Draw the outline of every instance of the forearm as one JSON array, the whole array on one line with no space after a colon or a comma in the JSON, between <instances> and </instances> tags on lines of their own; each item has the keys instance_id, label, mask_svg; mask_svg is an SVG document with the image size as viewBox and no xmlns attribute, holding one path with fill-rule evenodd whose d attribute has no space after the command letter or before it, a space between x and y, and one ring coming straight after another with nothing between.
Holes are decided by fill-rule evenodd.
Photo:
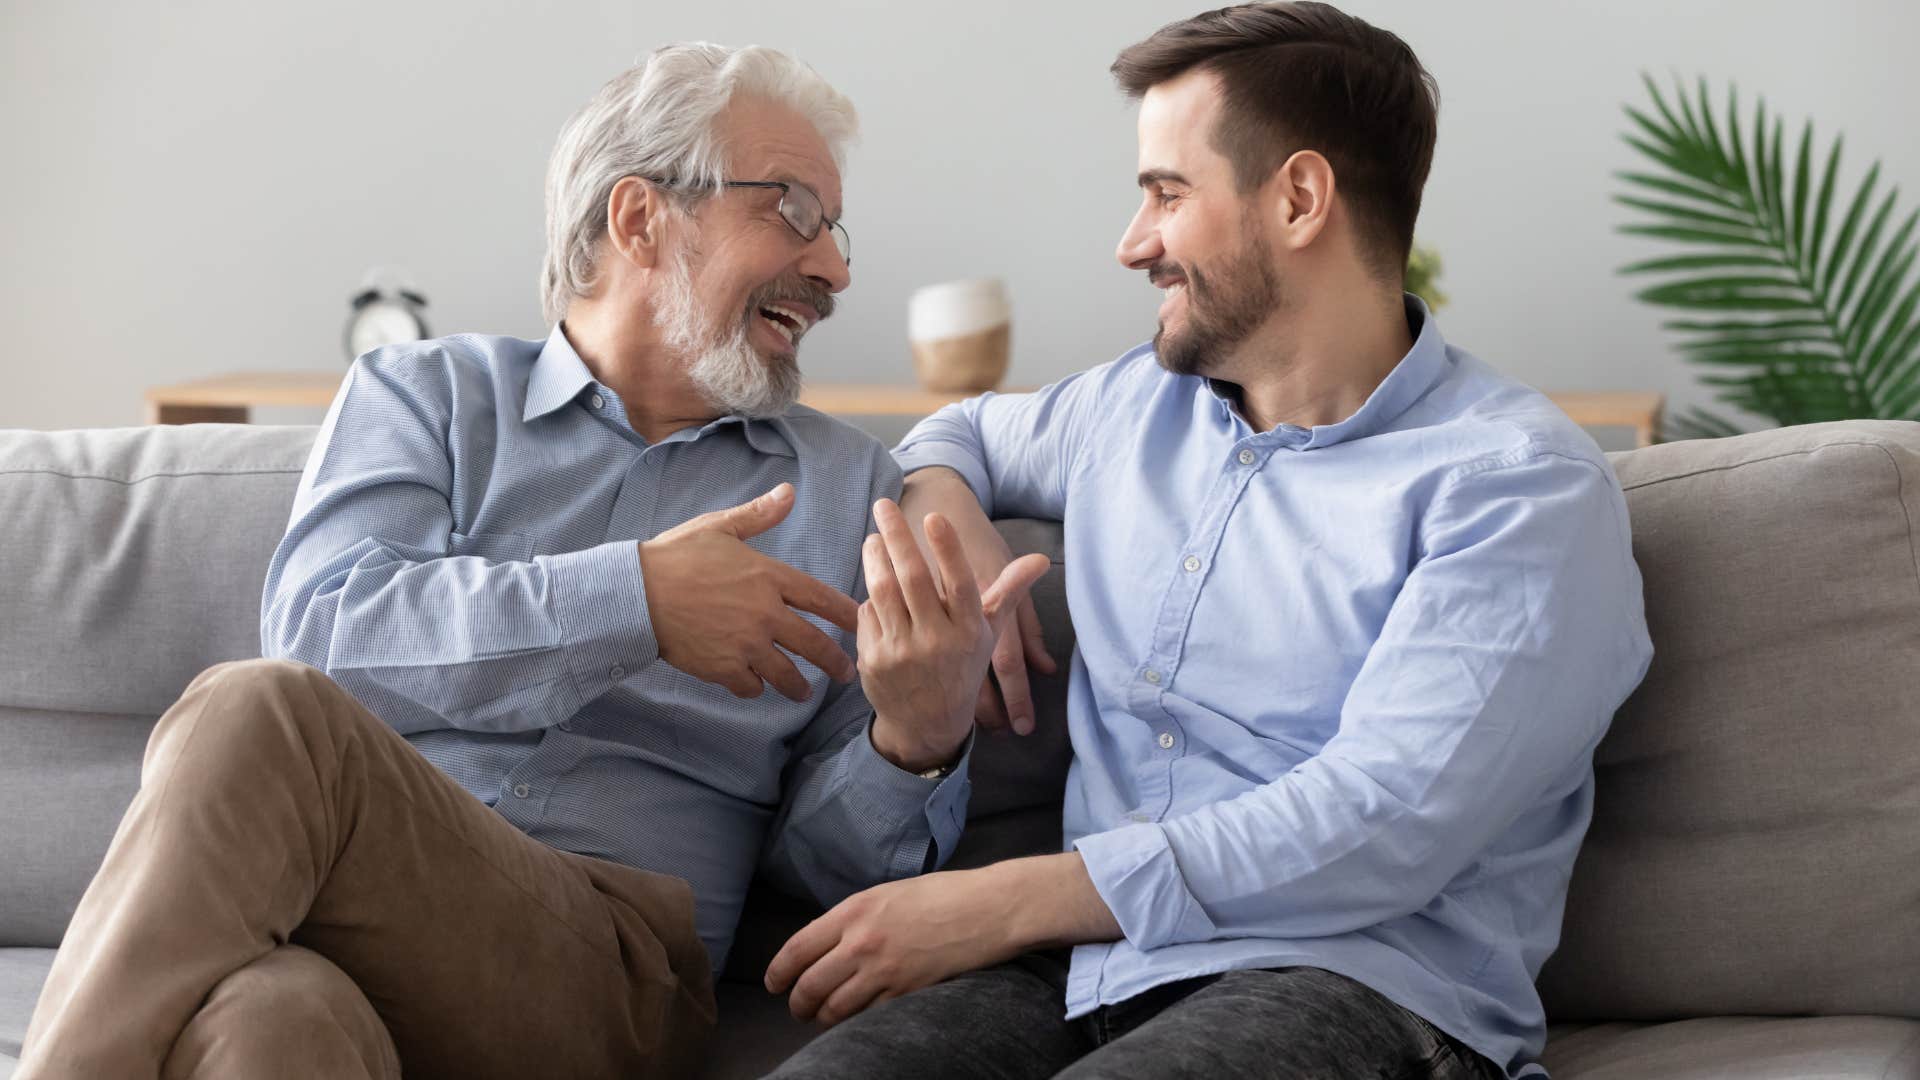
<instances>
[{"instance_id":1,"label":"forearm","mask_svg":"<svg viewBox=\"0 0 1920 1080\"><path fill-rule=\"evenodd\" d=\"M965 479L953 469L943 466L934 466L915 471L904 479L900 507L923 552L929 550L924 530L925 519L929 513L940 513L956 526L963 538L974 535L978 527L991 528L991 522Z\"/></svg>"},{"instance_id":2,"label":"forearm","mask_svg":"<svg viewBox=\"0 0 1920 1080\"><path fill-rule=\"evenodd\" d=\"M327 672L403 733L447 726L483 731L529 730L563 721L589 699L655 660L637 559L626 544L520 562L488 562L472 557L408 558L428 553L391 549L369 539L301 581L271 579L262 635L263 654L297 659Z\"/></svg>"},{"instance_id":3,"label":"forearm","mask_svg":"<svg viewBox=\"0 0 1920 1080\"><path fill-rule=\"evenodd\" d=\"M1120 925L1096 889L1083 860L1077 852L1002 861L975 872L993 877L991 894L1003 895L1012 901L1003 921L1012 949L1023 951L1119 940L1123 936Z\"/></svg>"}]
</instances>

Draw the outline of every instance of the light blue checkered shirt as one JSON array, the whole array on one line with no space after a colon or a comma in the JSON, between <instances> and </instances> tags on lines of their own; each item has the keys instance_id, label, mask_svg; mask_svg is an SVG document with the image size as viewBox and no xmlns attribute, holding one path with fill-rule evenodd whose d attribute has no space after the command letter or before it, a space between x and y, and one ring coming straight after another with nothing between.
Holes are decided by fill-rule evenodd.
<instances>
[{"instance_id":1,"label":"light blue checkered shirt","mask_svg":"<svg viewBox=\"0 0 1920 1080\"><path fill-rule=\"evenodd\" d=\"M1030 395L990 395L947 408L916 427L894 454L907 470L939 464L959 470L992 515L1064 518L1068 600L1076 630L1066 718L1075 755L1065 795L1064 843L1080 852L1124 939L1075 949L1065 1003L1075 1016L1168 982L1231 969L1317 966L1361 981L1520 1075L1537 1074L1546 1025L1534 980L1557 940L1569 876L1593 806L1592 751L1652 657L1623 494L1599 448L1547 399L1445 342L1422 304L1407 298L1415 344L1355 414L1335 424L1255 432L1206 379L1165 372L1150 346Z\"/></svg>"},{"instance_id":2,"label":"light blue checkered shirt","mask_svg":"<svg viewBox=\"0 0 1920 1080\"><path fill-rule=\"evenodd\" d=\"M797 492L790 517L749 544L858 599L865 597L859 554L874 499L898 496L901 474L877 441L803 406L768 421L726 417L648 445L630 426L618 394L597 382L557 326L545 342L467 335L374 350L355 363L323 424L263 589L262 652L321 668L449 775L521 830L553 847L688 879L696 894L698 928L717 970L722 967L749 883L758 868L787 890L830 904L862 887L922 871L930 846L943 860L957 841L970 791L966 762L938 783L901 770L876 754L867 735L872 710L857 686L836 685L810 663L796 660L813 693L798 704L771 690L747 701L658 660L636 544L704 512L733 507L788 481ZM853 636L814 618L851 656Z\"/></svg>"}]
</instances>

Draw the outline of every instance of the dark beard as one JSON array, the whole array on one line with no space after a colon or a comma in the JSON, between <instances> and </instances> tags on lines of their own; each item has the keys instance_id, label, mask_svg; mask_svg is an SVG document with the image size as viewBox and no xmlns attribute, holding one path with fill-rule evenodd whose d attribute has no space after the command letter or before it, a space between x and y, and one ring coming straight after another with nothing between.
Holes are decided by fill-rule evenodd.
<instances>
[{"instance_id":1,"label":"dark beard","mask_svg":"<svg viewBox=\"0 0 1920 1080\"><path fill-rule=\"evenodd\" d=\"M1161 324L1153 342L1160 365L1174 374L1203 374L1220 356L1245 340L1281 306L1282 288L1272 265L1271 248L1248 222L1248 233L1255 238L1222 262L1215 272L1202 272L1198 266L1185 268L1188 296L1186 329L1175 336Z\"/></svg>"}]
</instances>

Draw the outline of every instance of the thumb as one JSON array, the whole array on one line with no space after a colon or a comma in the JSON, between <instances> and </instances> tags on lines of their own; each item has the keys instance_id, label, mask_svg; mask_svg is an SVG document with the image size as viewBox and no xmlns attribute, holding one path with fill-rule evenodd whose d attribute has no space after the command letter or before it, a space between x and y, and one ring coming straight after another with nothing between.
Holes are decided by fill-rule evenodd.
<instances>
[{"instance_id":1,"label":"thumb","mask_svg":"<svg viewBox=\"0 0 1920 1080\"><path fill-rule=\"evenodd\" d=\"M1051 561L1046 555L1037 553L1024 556L1008 564L982 595L982 612L997 631L1001 629L1004 619L1014 615L1017 601L1051 569Z\"/></svg>"},{"instance_id":2,"label":"thumb","mask_svg":"<svg viewBox=\"0 0 1920 1080\"><path fill-rule=\"evenodd\" d=\"M709 525L729 531L737 538L744 539L763 533L781 522L791 510L794 500L793 485L783 482L764 494L748 502L713 514Z\"/></svg>"}]
</instances>

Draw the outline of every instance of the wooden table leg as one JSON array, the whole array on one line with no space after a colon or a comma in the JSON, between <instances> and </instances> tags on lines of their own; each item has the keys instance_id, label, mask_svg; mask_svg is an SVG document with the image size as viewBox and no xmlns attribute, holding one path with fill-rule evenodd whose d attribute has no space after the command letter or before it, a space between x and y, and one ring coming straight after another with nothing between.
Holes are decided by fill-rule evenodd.
<instances>
[{"instance_id":1,"label":"wooden table leg","mask_svg":"<svg viewBox=\"0 0 1920 1080\"><path fill-rule=\"evenodd\" d=\"M251 410L244 406L213 406L153 403L149 402L147 408L148 424L249 423Z\"/></svg>"}]
</instances>

